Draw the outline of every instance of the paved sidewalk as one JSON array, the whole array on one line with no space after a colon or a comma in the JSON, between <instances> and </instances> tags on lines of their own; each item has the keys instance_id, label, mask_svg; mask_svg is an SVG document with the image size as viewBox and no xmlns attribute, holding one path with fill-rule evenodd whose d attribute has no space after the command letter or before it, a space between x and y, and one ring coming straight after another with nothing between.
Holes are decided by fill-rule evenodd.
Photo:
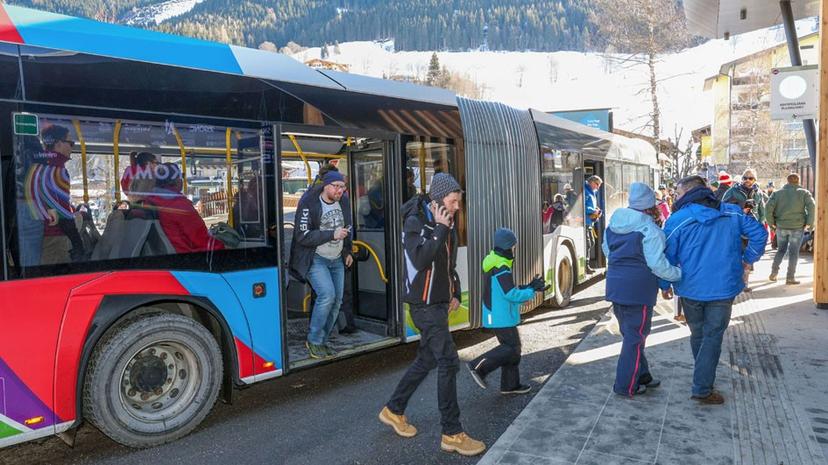
<instances>
[{"instance_id":1,"label":"paved sidewalk","mask_svg":"<svg viewBox=\"0 0 828 465\"><path fill-rule=\"evenodd\" d=\"M550 465L554 464L601 465L654 463L663 464L806 465L827 463L828 445L828 311L817 310L812 302L811 261L800 260L798 277L803 283L795 287L766 281L770 265L768 257L756 265L752 280L753 293L738 298L723 347L715 388L727 398L723 406L701 406L689 398L693 367L689 344L689 330L672 319L672 304L660 302L647 343L647 354L653 374L662 379L662 387L649 390L645 395L631 399L618 396L611 392L620 341L616 325L608 314L581 344L481 460L478 465L505 464Z\"/></svg>"}]
</instances>

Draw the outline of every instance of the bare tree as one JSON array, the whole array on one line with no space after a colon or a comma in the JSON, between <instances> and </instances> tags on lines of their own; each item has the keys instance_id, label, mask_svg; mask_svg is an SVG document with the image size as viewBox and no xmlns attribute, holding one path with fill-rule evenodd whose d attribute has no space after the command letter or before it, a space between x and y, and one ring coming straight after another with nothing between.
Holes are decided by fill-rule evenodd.
<instances>
[{"instance_id":1,"label":"bare tree","mask_svg":"<svg viewBox=\"0 0 828 465\"><path fill-rule=\"evenodd\" d=\"M592 24L596 24L605 43L601 44L605 50L619 52L607 56L625 66L647 66L650 78L641 92L649 92L652 108L646 127L650 127L657 145L661 135L660 119L661 115L657 92L659 82L656 67L661 55L683 49L691 43L692 38L687 29L682 8L676 0L593 0Z\"/></svg>"},{"instance_id":2,"label":"bare tree","mask_svg":"<svg viewBox=\"0 0 828 465\"><path fill-rule=\"evenodd\" d=\"M665 173L665 177L676 181L684 177L698 172L702 167L702 161L700 155L696 149L696 145L692 139L688 137L682 149L683 129L674 128L674 136L667 139L667 142L661 142L659 151L664 154L669 158L670 165Z\"/></svg>"}]
</instances>

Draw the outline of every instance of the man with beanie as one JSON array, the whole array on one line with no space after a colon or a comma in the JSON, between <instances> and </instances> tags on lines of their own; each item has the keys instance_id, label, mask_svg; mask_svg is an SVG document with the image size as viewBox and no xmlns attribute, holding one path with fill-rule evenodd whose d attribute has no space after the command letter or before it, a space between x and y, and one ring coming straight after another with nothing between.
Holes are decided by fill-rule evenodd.
<instances>
[{"instance_id":1,"label":"man with beanie","mask_svg":"<svg viewBox=\"0 0 828 465\"><path fill-rule=\"evenodd\" d=\"M753 218L745 215L738 205L720 202L708 187L705 179L699 176L689 176L680 180L677 187L678 198L674 206L674 212L667 221L664 231L667 239L666 256L670 263L681 268L683 278L673 285L680 300L691 334L690 343L695 364L691 397L702 404L723 404L724 398L713 389L724 333L729 323L734 299L744 289L743 271L763 255L768 232ZM672 298L671 284L663 280L660 284L665 298ZM743 248L742 237L747 237L749 243Z\"/></svg>"},{"instance_id":2,"label":"man with beanie","mask_svg":"<svg viewBox=\"0 0 828 465\"><path fill-rule=\"evenodd\" d=\"M459 357L448 326L448 313L459 308L461 293L459 277L456 271L457 247L458 239L454 219L460 208L462 193L459 183L448 173L437 173L432 179L428 194L421 194L410 199L401 208L404 220L403 237L405 260L403 301L409 305L411 319L421 334L417 356L400 381L390 399L379 414L379 421L392 427L398 435L408 438L416 435L417 429L408 422L404 412L412 395L431 370L437 367L438 401L442 425L441 450L455 452L468 456L478 455L486 449L484 444L466 435L461 425L456 385L456 374L459 368Z\"/></svg>"},{"instance_id":3,"label":"man with beanie","mask_svg":"<svg viewBox=\"0 0 828 465\"><path fill-rule=\"evenodd\" d=\"M492 330L500 344L467 364L474 381L482 388L487 389L485 377L500 367L501 371L500 393L505 395L512 394L525 394L531 391L530 386L520 383L519 366L521 358L521 343L517 326L520 322L520 310L521 304L530 300L538 293L542 293L546 287L543 279L538 275L528 284L515 287L512 270L517 239L513 231L507 228L499 228L494 235L494 248L483 261L484 278L482 312L483 326Z\"/></svg>"},{"instance_id":4,"label":"man with beanie","mask_svg":"<svg viewBox=\"0 0 828 465\"><path fill-rule=\"evenodd\" d=\"M680 281L682 273L680 269L670 264L665 255L665 235L654 221L654 215L658 214L655 195L652 189L644 183L631 183L629 194L629 207L617 209L612 215L603 244L603 251L608 260L606 280L606 300L613 303L613 312L618 320L623 338L613 389L616 394L630 397L646 392L647 388L657 388L661 383L651 375L644 349L647 336L651 328L653 310L656 303L660 279L671 282Z\"/></svg>"},{"instance_id":5,"label":"man with beanie","mask_svg":"<svg viewBox=\"0 0 828 465\"><path fill-rule=\"evenodd\" d=\"M332 348L327 344L328 338L337 320L343 294L345 267L350 267L352 263L350 230L351 224L350 207L344 194L346 187L344 177L338 171L328 171L322 179L322 188L318 196L308 196L300 200L297 209L296 225L293 238L290 268L294 276L310 284L317 296L312 312L308 336L306 343L310 357L318 359L336 355Z\"/></svg>"}]
</instances>

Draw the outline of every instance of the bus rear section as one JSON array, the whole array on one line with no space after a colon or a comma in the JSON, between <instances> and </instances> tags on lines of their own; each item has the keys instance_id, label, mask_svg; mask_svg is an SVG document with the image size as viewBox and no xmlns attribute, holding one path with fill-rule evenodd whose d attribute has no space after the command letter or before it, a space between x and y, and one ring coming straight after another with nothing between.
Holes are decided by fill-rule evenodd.
<instances>
[{"instance_id":1,"label":"bus rear section","mask_svg":"<svg viewBox=\"0 0 828 465\"><path fill-rule=\"evenodd\" d=\"M186 435L204 419L223 390L227 396L232 387L278 376L284 371L278 231L270 226L276 223L274 157L268 154L270 131L255 125L206 119L186 123L51 111L21 104L6 114L32 121L32 131L9 127L14 118L3 118L4 221L9 252L5 258L6 280L0 283L1 318L0 343L0 447L68 430L83 417L117 442L134 447L149 447ZM61 210L68 207L73 217L65 218Z\"/></svg>"}]
</instances>

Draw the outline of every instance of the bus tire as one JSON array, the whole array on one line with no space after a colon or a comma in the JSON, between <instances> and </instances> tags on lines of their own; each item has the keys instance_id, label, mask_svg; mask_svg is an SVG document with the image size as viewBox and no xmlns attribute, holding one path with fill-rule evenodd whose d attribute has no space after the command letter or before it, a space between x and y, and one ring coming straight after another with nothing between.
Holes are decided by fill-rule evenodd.
<instances>
[{"instance_id":1,"label":"bus tire","mask_svg":"<svg viewBox=\"0 0 828 465\"><path fill-rule=\"evenodd\" d=\"M555 275L555 283L554 285L555 293L550 302L557 308L563 308L569 305L574 288L575 272L572 259L569 248L563 245L559 245L556 256Z\"/></svg>"},{"instance_id":2,"label":"bus tire","mask_svg":"<svg viewBox=\"0 0 828 465\"><path fill-rule=\"evenodd\" d=\"M95 347L87 369L83 391L83 407L84 417L111 439L123 445L136 448L152 447L178 439L192 432L211 410L219 394L223 372L222 357L218 343L210 332L195 320L177 314L157 313L129 319L108 332Z\"/></svg>"}]
</instances>

